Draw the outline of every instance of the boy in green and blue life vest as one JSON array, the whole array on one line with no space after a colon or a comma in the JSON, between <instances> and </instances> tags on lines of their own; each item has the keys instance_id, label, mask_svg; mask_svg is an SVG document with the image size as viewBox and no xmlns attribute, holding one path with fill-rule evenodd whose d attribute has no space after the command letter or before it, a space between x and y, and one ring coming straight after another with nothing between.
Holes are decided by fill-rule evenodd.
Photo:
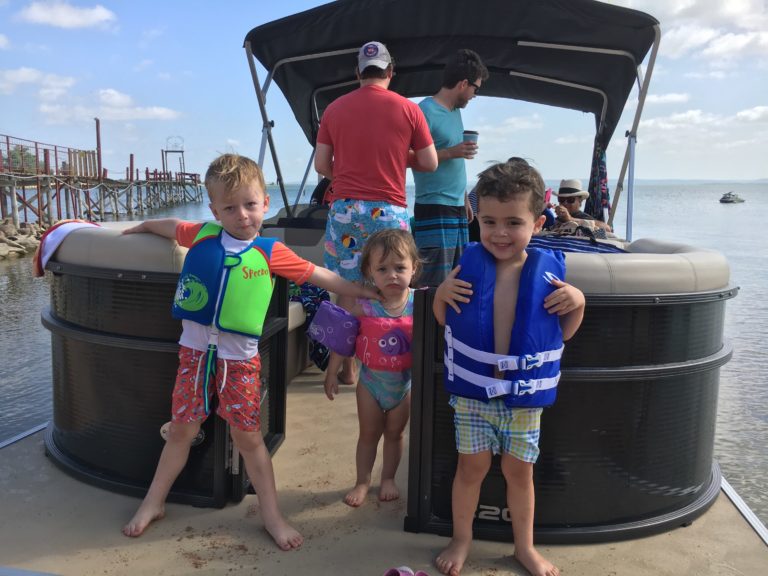
<instances>
[{"instance_id":1,"label":"boy in green and blue life vest","mask_svg":"<svg viewBox=\"0 0 768 576\"><path fill-rule=\"evenodd\" d=\"M270 206L261 168L252 159L227 153L214 160L208 168L205 179L211 210L218 223L195 223L172 219L149 220L125 230L125 234L146 232L173 239L189 249L179 280L173 306L173 314L182 320L178 370L172 398L172 423L151 486L134 516L122 529L126 536L139 537L151 522L165 516L164 504L173 483L186 464L191 445L208 413L208 405L215 391L219 399L217 413L229 423L233 441L243 458L249 478L258 496L265 527L281 550L297 549L302 545L303 536L288 523L279 509L272 463L260 431L260 363L258 343L272 291L272 275L277 274L299 284L308 282L342 295L379 299L375 291L344 280L336 274L301 258L279 241L258 236L264 216Z\"/></svg>"},{"instance_id":2,"label":"boy in green and blue life vest","mask_svg":"<svg viewBox=\"0 0 768 576\"><path fill-rule=\"evenodd\" d=\"M553 403L564 340L571 338L582 322L585 301L582 291L562 281L565 270L562 252L526 250L530 239L544 224L544 183L539 173L526 162L505 162L489 167L478 176L477 193L481 245L468 245L460 263L437 289L432 307L437 321L446 327L446 389L451 393L458 457L452 492L453 537L448 547L439 554L434 562L442 574L459 576L471 548L473 521L483 481L490 468L493 453L501 453L501 469L507 485L506 497L511 519L517 560L534 576L558 576L560 570L545 558L533 546L534 491L533 464L537 459L542 406Z\"/></svg>"}]
</instances>

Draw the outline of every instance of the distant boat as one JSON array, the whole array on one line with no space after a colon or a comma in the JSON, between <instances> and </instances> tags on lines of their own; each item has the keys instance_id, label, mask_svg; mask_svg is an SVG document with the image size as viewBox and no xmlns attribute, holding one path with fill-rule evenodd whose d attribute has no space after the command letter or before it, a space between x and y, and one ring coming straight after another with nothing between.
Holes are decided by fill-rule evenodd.
<instances>
[{"instance_id":1,"label":"distant boat","mask_svg":"<svg viewBox=\"0 0 768 576\"><path fill-rule=\"evenodd\" d=\"M720 199L720 203L740 203L746 201L731 190L723 195Z\"/></svg>"}]
</instances>

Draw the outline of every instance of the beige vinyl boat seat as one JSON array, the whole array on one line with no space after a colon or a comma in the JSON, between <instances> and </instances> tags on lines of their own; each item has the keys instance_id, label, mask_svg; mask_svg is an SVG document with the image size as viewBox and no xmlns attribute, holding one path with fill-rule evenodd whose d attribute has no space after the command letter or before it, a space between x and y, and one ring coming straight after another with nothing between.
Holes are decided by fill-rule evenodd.
<instances>
[{"instance_id":1,"label":"beige vinyl boat seat","mask_svg":"<svg viewBox=\"0 0 768 576\"><path fill-rule=\"evenodd\" d=\"M729 266L723 255L715 251L701 249L686 245L642 238L626 245L627 253L566 253L567 281L580 288L587 294L667 294L710 291L729 287ZM121 230L137 223L133 222L119 222L75 230L64 240L52 259L58 262L98 268L152 272L180 273L187 250L175 242L150 234L121 235ZM324 230L320 228L271 227L264 230L265 236L278 238L304 258L323 265ZM306 316L300 302L290 302L288 323L289 337L288 355L289 378L306 367L306 339L302 329Z\"/></svg>"},{"instance_id":2,"label":"beige vinyl boat seat","mask_svg":"<svg viewBox=\"0 0 768 576\"><path fill-rule=\"evenodd\" d=\"M182 268L187 249L170 240L151 234L140 234L122 235L121 231L140 222L103 223L98 227L78 229L69 234L54 255L53 260L63 263L99 268L150 272L179 273ZM300 302L291 302L289 306L288 321L288 330L291 331L304 324L306 316Z\"/></svg>"},{"instance_id":3,"label":"beige vinyl boat seat","mask_svg":"<svg viewBox=\"0 0 768 576\"><path fill-rule=\"evenodd\" d=\"M726 258L720 252L694 247L689 245L653 239L638 239L624 246L628 253L566 253L567 281L581 289L586 294L666 294L713 291L729 287L730 271Z\"/></svg>"}]
</instances>

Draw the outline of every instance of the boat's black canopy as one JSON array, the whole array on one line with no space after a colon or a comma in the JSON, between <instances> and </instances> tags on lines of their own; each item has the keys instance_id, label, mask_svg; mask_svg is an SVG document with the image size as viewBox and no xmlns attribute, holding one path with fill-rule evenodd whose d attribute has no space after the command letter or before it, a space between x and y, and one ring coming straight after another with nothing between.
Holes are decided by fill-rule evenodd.
<instances>
[{"instance_id":1,"label":"boat's black canopy","mask_svg":"<svg viewBox=\"0 0 768 576\"><path fill-rule=\"evenodd\" d=\"M482 87L482 95L516 99L589 112L595 114L598 143L606 149L637 76L637 68L654 42L658 21L645 13L590 0L340 0L257 27L249 32L244 41L283 92L308 140L314 145L318 118L329 102L358 86L355 75L357 49L367 41L376 40L385 43L395 60L395 76L390 88L408 97L437 93L442 81L442 69L448 57L458 49L469 48L479 52L491 75Z\"/></svg>"}]
</instances>

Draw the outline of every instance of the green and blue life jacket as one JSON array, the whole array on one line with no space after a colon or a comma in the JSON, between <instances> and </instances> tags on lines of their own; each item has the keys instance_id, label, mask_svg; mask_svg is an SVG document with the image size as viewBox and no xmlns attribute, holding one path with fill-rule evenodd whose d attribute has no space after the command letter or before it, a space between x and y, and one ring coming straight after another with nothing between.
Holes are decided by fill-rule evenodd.
<instances>
[{"instance_id":1,"label":"green and blue life jacket","mask_svg":"<svg viewBox=\"0 0 768 576\"><path fill-rule=\"evenodd\" d=\"M270 267L270 259L275 239L256 237L246 249L236 254L226 254L221 239L223 228L219 224L210 222L203 224L186 256L175 294L172 313L175 318L190 320L206 326L215 326L218 330L257 338L261 336L274 285Z\"/></svg>"}]
</instances>

